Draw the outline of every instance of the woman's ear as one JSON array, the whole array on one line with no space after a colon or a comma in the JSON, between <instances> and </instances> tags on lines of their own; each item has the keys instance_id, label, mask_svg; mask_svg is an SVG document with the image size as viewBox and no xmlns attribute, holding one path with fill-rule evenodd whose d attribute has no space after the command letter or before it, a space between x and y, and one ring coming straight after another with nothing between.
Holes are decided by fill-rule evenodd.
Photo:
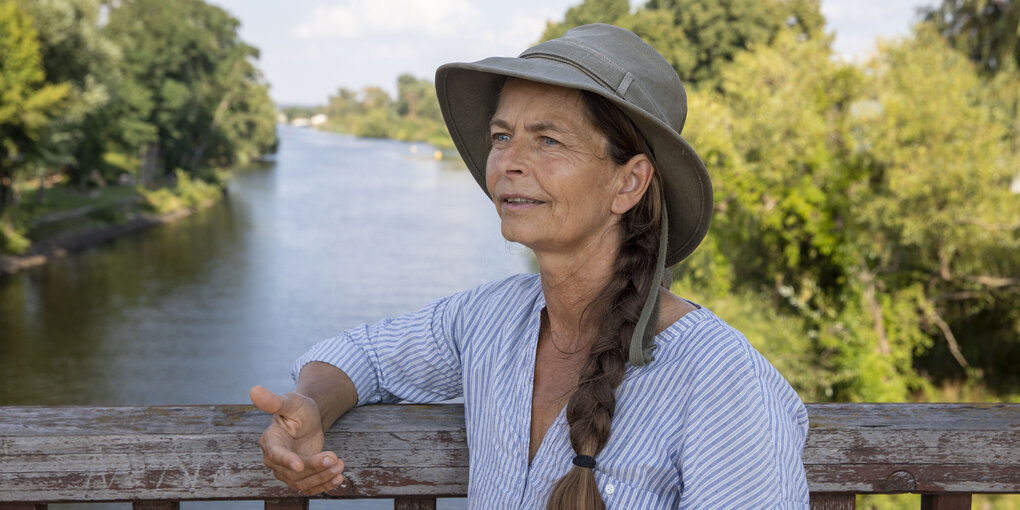
<instances>
[{"instance_id":1,"label":"woman's ear","mask_svg":"<svg viewBox=\"0 0 1020 510\"><path fill-rule=\"evenodd\" d=\"M611 206L611 212L622 215L628 211L640 201L651 182L655 170L654 166L648 157L643 153L634 156L621 167L619 186Z\"/></svg>"}]
</instances>

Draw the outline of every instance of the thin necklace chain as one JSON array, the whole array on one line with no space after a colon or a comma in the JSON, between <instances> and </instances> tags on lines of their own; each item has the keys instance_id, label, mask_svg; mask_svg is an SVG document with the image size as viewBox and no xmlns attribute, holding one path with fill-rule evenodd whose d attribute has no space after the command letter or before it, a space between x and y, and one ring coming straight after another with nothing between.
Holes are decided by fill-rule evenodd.
<instances>
[{"instance_id":1,"label":"thin necklace chain","mask_svg":"<svg viewBox=\"0 0 1020 510\"><path fill-rule=\"evenodd\" d=\"M557 351L564 355L568 356L572 356L582 351L583 347L579 348L574 351L567 351L562 349L557 345L556 340L556 333L552 329L546 310L543 310L542 313L548 329L549 341Z\"/></svg>"}]
</instances>

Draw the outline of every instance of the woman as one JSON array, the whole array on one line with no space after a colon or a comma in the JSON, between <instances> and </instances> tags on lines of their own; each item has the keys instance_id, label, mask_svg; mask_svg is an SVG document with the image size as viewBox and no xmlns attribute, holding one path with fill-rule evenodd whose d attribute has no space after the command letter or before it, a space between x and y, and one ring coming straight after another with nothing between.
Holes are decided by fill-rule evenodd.
<instances>
[{"instance_id":1,"label":"woman","mask_svg":"<svg viewBox=\"0 0 1020 510\"><path fill-rule=\"evenodd\" d=\"M322 432L354 405L403 400L426 402L464 396L470 459L469 506L503 508L807 508L807 488L800 456L808 424L804 407L789 385L738 333L708 311L669 293L663 270L689 255L706 234L712 209L711 186L704 165L680 135L687 109L683 86L666 60L634 34L610 25L587 25L523 52L520 57L441 66L436 75L437 92L450 133L470 170L496 205L504 237L533 249L540 269L539 275L519 275L433 302L417 313L354 329L317 345L296 362L297 391L282 398L256 386L251 397L258 407L276 416L261 440L266 465L289 486L313 495L341 484L343 464L334 452L322 452Z\"/></svg>"}]
</instances>

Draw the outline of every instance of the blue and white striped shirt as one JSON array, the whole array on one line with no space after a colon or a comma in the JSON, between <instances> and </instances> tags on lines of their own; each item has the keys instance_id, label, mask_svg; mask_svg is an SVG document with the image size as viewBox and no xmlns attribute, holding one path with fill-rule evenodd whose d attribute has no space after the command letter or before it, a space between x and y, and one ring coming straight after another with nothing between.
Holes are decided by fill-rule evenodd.
<instances>
[{"instance_id":1,"label":"blue and white striped shirt","mask_svg":"<svg viewBox=\"0 0 1020 510\"><path fill-rule=\"evenodd\" d=\"M733 509L808 508L808 491L801 456L809 422L802 402L781 375L735 330L705 308L688 313L656 337L655 360L643 367L628 367L619 389L610 440L597 458L596 479L608 509ZM318 343L294 363L294 378L308 361L328 362L348 374L358 390L359 405L406 400L421 403L464 397L470 464L468 508L543 508L555 482L573 466L564 411L549 428L530 466L528 459L533 378L541 312L545 305L539 275L518 275L429 303L418 312L350 330L335 338Z\"/></svg>"}]
</instances>

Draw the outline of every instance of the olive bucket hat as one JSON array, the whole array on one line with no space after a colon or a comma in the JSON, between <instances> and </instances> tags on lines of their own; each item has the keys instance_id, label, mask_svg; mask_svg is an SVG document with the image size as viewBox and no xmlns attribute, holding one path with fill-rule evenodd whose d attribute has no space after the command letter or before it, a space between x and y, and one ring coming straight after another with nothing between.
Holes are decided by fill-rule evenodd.
<instances>
[{"instance_id":1,"label":"olive bucket hat","mask_svg":"<svg viewBox=\"0 0 1020 510\"><path fill-rule=\"evenodd\" d=\"M648 144L664 185L663 196L667 221L660 237L666 241L660 249L659 266L676 264L693 252L707 234L713 209L712 187L705 165L681 135L687 114L686 94L682 83L667 60L635 34L623 28L605 24L589 24L572 29L559 38L544 42L526 50L517 57L493 57L471 63L452 63L439 66L436 75L436 88L441 110L453 141L471 173L486 193L485 174L490 142L490 121L497 107L499 95L506 78L515 78L592 92L609 100L628 116ZM640 330L654 328L657 305L650 294L646 308ZM631 363L641 365L649 359L650 339L645 335L644 356L636 356L632 345Z\"/></svg>"}]
</instances>

